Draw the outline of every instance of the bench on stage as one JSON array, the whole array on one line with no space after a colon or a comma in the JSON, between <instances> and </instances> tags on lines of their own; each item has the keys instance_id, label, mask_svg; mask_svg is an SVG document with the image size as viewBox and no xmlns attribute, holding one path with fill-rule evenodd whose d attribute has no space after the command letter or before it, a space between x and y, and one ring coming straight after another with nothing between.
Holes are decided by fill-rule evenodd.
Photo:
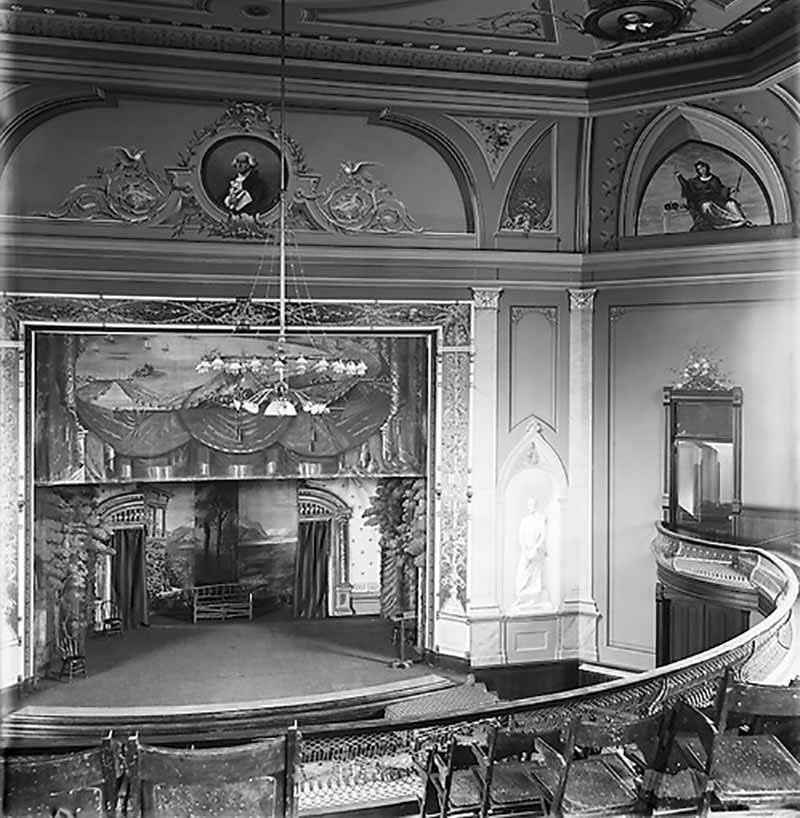
<instances>
[{"instance_id":1,"label":"bench on stage","mask_svg":"<svg viewBox=\"0 0 800 818\"><path fill-rule=\"evenodd\" d=\"M223 583L209 585L195 586L187 590L191 593L192 605L192 619L194 624L201 620L222 620L245 617L252 620L253 614L253 595L251 590L238 583Z\"/></svg>"}]
</instances>

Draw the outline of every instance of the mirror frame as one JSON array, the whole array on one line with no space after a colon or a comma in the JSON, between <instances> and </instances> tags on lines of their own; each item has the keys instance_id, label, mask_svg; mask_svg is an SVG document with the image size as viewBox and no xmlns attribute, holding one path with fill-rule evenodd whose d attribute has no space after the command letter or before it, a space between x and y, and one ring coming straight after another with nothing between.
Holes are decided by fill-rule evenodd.
<instances>
[{"instance_id":1,"label":"mirror frame","mask_svg":"<svg viewBox=\"0 0 800 818\"><path fill-rule=\"evenodd\" d=\"M716 404L723 403L731 406L731 428L718 437L719 442L731 442L733 446L733 495L731 503L730 524L730 534L736 537L739 532L739 517L741 510L741 440L742 418L742 388L736 387L726 390L702 390L665 387L663 391L663 403L665 412L664 433L664 461L662 504L662 520L668 526L674 528L678 525L677 521L676 450L675 443L676 439L703 440L708 437L677 436L675 430L678 408L682 404ZM713 534L711 530L704 532L702 528L697 532L704 535Z\"/></svg>"}]
</instances>

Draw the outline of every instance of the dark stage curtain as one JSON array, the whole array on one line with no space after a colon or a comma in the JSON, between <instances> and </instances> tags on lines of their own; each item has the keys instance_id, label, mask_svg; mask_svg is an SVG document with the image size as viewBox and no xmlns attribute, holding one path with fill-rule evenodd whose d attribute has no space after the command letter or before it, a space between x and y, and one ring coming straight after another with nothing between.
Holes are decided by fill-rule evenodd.
<instances>
[{"instance_id":1,"label":"dark stage curtain","mask_svg":"<svg viewBox=\"0 0 800 818\"><path fill-rule=\"evenodd\" d=\"M306 618L325 618L327 613L328 568L331 533L330 520L300 522L299 529L294 600L294 616Z\"/></svg>"},{"instance_id":2,"label":"dark stage curtain","mask_svg":"<svg viewBox=\"0 0 800 818\"><path fill-rule=\"evenodd\" d=\"M112 589L119 607L124 630L137 628L141 625L149 625L145 577L145 534L143 528L115 529L112 540L115 553L112 559Z\"/></svg>"}]
</instances>

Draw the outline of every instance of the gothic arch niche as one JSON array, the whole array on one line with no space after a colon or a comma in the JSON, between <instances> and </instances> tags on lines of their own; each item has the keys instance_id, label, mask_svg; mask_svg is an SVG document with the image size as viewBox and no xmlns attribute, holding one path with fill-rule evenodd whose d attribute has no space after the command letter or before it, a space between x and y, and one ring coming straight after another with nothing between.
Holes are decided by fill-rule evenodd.
<instances>
[{"instance_id":1,"label":"gothic arch niche","mask_svg":"<svg viewBox=\"0 0 800 818\"><path fill-rule=\"evenodd\" d=\"M539 424L531 424L531 428L509 456L500 473L498 505L498 540L502 544L499 571L500 584L499 597L501 610L507 615L522 615L533 612L551 612L557 610L561 602L561 560L563 537L563 516L567 495L567 478L563 463L550 443L543 437ZM523 546L521 539L530 540L532 531L529 519L532 500L541 521L544 554L540 567L541 594L520 574L525 572L526 560L521 553ZM538 533L538 523L533 524L533 533Z\"/></svg>"},{"instance_id":2,"label":"gothic arch niche","mask_svg":"<svg viewBox=\"0 0 800 818\"><path fill-rule=\"evenodd\" d=\"M647 196L657 196L653 184L667 187L660 198L665 197L669 189L662 177L665 172L672 176L671 157L679 158L682 150L687 151L678 168L685 174L695 154L712 165L712 173L722 172L727 178L721 178L724 185L736 188L740 172L742 190L746 189L755 224L777 224L791 221L791 207L785 183L777 165L761 142L738 124L716 113L704 109L681 105L666 109L647 126L632 149L624 174L619 212L621 217L620 236L633 236L667 232L685 232L678 225L676 230L640 230L640 215ZM676 179L669 195L662 204L682 202L680 187ZM714 168L714 159L724 164L724 168Z\"/></svg>"},{"instance_id":3,"label":"gothic arch niche","mask_svg":"<svg viewBox=\"0 0 800 818\"><path fill-rule=\"evenodd\" d=\"M352 515L352 509L335 494L322 486L307 483L298 486L298 522L327 521L331 527L330 538L331 546L328 576L328 616L351 615L355 613L352 603L352 586L349 580L349 521Z\"/></svg>"}]
</instances>

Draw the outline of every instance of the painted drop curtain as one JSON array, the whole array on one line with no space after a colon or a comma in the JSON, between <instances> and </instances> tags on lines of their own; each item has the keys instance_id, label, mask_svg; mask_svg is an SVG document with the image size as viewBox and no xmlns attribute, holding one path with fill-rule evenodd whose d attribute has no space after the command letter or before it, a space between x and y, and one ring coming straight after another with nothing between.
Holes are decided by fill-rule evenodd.
<instances>
[{"instance_id":1,"label":"painted drop curtain","mask_svg":"<svg viewBox=\"0 0 800 818\"><path fill-rule=\"evenodd\" d=\"M327 616L328 571L331 534L331 524L329 520L301 521L299 526L294 599L294 615L303 618L323 618Z\"/></svg>"},{"instance_id":2,"label":"painted drop curtain","mask_svg":"<svg viewBox=\"0 0 800 818\"><path fill-rule=\"evenodd\" d=\"M132 629L149 624L145 575L146 568L145 557L145 534L143 528L115 529L112 541L115 553L112 559L112 589L119 608L124 630Z\"/></svg>"}]
</instances>

